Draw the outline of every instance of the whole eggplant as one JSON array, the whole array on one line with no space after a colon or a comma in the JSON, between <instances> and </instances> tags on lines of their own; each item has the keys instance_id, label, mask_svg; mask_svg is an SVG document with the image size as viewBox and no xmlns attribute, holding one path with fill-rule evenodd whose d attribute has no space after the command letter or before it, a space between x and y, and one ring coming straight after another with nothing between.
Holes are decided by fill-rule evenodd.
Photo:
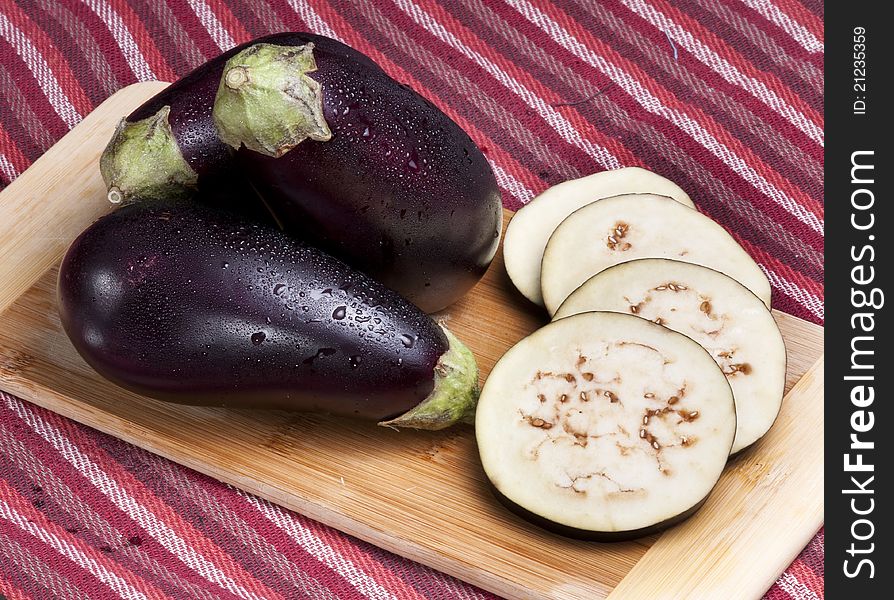
<instances>
[{"instance_id":1,"label":"whole eggplant","mask_svg":"<svg viewBox=\"0 0 894 600\"><path fill-rule=\"evenodd\" d=\"M477 397L478 373L473 356L461 342L398 294L320 250L304 244L274 228L195 203L155 201L128 205L98 220L71 245L61 265L57 287L62 325L79 353L97 372L118 385L148 396L177 403L317 411L411 427L437 429L471 418Z\"/></svg>"},{"instance_id":2,"label":"whole eggplant","mask_svg":"<svg viewBox=\"0 0 894 600\"><path fill-rule=\"evenodd\" d=\"M104 155L104 175L115 200L137 195L166 196L202 185L202 179L225 165L247 177L285 230L312 241L403 294L427 312L438 311L458 299L481 278L497 250L502 224L500 193L487 160L465 132L446 115L408 87L392 79L367 56L329 38L305 33L287 33L261 38L214 59L138 109L121 128ZM154 171L140 164L148 146L157 148L150 163L164 166Z\"/></svg>"},{"instance_id":3,"label":"whole eggplant","mask_svg":"<svg viewBox=\"0 0 894 600\"><path fill-rule=\"evenodd\" d=\"M290 115L300 114L306 100L294 100L292 91L301 84L294 66L305 59L295 56L295 49L258 43L228 60L214 110L218 131L238 153L239 164L284 228L312 240L397 290L428 312L439 310L459 298L480 279L494 256L500 238L502 213L499 190L485 157L460 127L414 91L361 61L343 60L317 48L312 51L317 68L300 77L311 78L319 87L319 114L313 113L292 139Z\"/></svg>"}]
</instances>

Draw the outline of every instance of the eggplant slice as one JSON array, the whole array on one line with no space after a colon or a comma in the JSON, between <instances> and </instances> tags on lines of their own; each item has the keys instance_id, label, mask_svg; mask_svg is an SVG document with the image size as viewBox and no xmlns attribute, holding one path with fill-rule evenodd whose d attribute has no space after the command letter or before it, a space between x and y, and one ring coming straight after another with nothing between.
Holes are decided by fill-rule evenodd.
<instances>
[{"instance_id":1,"label":"eggplant slice","mask_svg":"<svg viewBox=\"0 0 894 600\"><path fill-rule=\"evenodd\" d=\"M516 344L497 362L482 391L476 414L476 437L484 470L498 497L511 510L540 525L564 535L604 541L628 539L656 532L689 516L700 506L716 483L726 463L736 430L736 414L731 388L719 367L703 348L685 336L635 316L608 312L586 312L550 323Z\"/></svg>"},{"instance_id":2,"label":"eggplant slice","mask_svg":"<svg viewBox=\"0 0 894 600\"><path fill-rule=\"evenodd\" d=\"M671 199L652 195L629 195L607 198L578 209L563 221L552 234L544 252L541 275L542 292L547 310L553 315L565 299L590 277L613 265L641 258L668 258L702 265L719 271L737 280L753 292L769 307L771 291L768 279L755 262L724 228L706 216Z\"/></svg>"},{"instance_id":3,"label":"eggplant slice","mask_svg":"<svg viewBox=\"0 0 894 600\"><path fill-rule=\"evenodd\" d=\"M549 236L566 217L579 208L597 200L621 194L653 194L667 196L689 207L695 206L685 191L671 181L650 171L637 167L628 167L598 173L552 186L518 211L513 217L506 231L504 246L505 265L509 276L516 288L528 299L538 305L543 305L540 282L540 264Z\"/></svg>"},{"instance_id":4,"label":"eggplant slice","mask_svg":"<svg viewBox=\"0 0 894 600\"><path fill-rule=\"evenodd\" d=\"M786 365L786 351L782 336L769 310L753 293L732 278L706 267L667 259L641 259L616 265L592 277L565 300L553 318L558 319L589 311L613 311L630 313L657 323L692 338L710 353L728 379L736 401L737 431L732 450L733 455L752 445L770 429L779 412L784 392Z\"/></svg>"}]
</instances>

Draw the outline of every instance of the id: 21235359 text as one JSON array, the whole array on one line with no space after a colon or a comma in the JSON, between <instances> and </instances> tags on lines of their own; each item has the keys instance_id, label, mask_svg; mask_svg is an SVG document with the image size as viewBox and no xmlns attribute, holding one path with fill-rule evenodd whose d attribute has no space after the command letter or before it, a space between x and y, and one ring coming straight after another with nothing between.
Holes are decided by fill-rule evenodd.
<instances>
[{"instance_id":1,"label":"id: 21235359 text","mask_svg":"<svg viewBox=\"0 0 894 600\"><path fill-rule=\"evenodd\" d=\"M862 115L866 114L867 97L867 59L866 30L863 26L858 26L853 28L853 90L854 94L853 111L854 115Z\"/></svg>"}]
</instances>

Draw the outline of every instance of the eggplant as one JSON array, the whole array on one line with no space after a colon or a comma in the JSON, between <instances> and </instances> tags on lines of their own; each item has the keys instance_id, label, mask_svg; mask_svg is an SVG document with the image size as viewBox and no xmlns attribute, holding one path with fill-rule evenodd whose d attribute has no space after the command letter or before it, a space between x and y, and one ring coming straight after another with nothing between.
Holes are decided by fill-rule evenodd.
<instances>
[{"instance_id":1,"label":"eggplant","mask_svg":"<svg viewBox=\"0 0 894 600\"><path fill-rule=\"evenodd\" d=\"M244 178L235 173L231 173L208 179L190 199L192 201L214 209L235 213L245 218L261 223L273 226L278 226L274 217L266 208L250 183Z\"/></svg>"},{"instance_id":2,"label":"eggplant","mask_svg":"<svg viewBox=\"0 0 894 600\"><path fill-rule=\"evenodd\" d=\"M721 368L732 388L736 405L737 431L731 453L735 454L751 446L770 430L779 413L784 393L786 366L786 350L782 335L770 311L757 296L738 282L722 273L699 265L669 259L645 258L615 265L590 278L564 301L556 313L554 320L587 311L628 312L657 323L688 336L705 348Z\"/></svg>"},{"instance_id":3,"label":"eggplant","mask_svg":"<svg viewBox=\"0 0 894 600\"><path fill-rule=\"evenodd\" d=\"M646 257L666 258L698 264L717 270L737 280L759 297L768 308L771 303L771 288L767 277L754 260L723 227L706 216L668 197L646 194L626 194L603 199L580 208L564 219L551 235L544 251L541 268L541 288L545 306L550 315L554 315L561 304L571 293L592 276L616 264Z\"/></svg>"},{"instance_id":4,"label":"eggplant","mask_svg":"<svg viewBox=\"0 0 894 600\"><path fill-rule=\"evenodd\" d=\"M112 204L139 198L160 200L191 197L197 189L209 186L224 187L215 183L222 178L227 179L234 168L233 151L219 137L211 114L225 65L230 58L256 43L268 43L289 46L301 46L310 43L330 54L349 60L364 62L369 70L379 69L371 60L336 40L311 34L278 33L239 45L201 65L144 103L121 121L101 157L100 167Z\"/></svg>"},{"instance_id":5,"label":"eggplant","mask_svg":"<svg viewBox=\"0 0 894 600\"><path fill-rule=\"evenodd\" d=\"M480 279L497 252L502 226L501 200L495 177L485 157L459 126L416 92L392 79L366 56L329 38L303 33L284 33L256 40L214 59L141 107L121 126L103 156L102 169L113 201L143 196L187 195L223 165L247 177L284 230L318 245L399 292L429 313L439 310L456 301Z\"/></svg>"},{"instance_id":6,"label":"eggplant","mask_svg":"<svg viewBox=\"0 0 894 600\"><path fill-rule=\"evenodd\" d=\"M180 201L149 201L127 205L97 221L74 241L61 264L58 283L59 311L63 328L80 355L102 376L125 388L147 396L176 403L321 412L376 421L394 426L438 429L472 418L478 389L478 370L471 352L451 334L395 292L314 247L305 244L273 227L195 203Z\"/></svg>"},{"instance_id":7,"label":"eggplant","mask_svg":"<svg viewBox=\"0 0 894 600\"><path fill-rule=\"evenodd\" d=\"M601 172L555 185L547 189L514 214L507 228L504 243L504 253L505 267L511 281L521 294L537 305L543 306L540 277L542 257L550 236L564 219L576 210L597 200L623 194L651 194L670 197L687 206L694 208L694 204L686 192L673 182L653 172L637 167L627 167Z\"/></svg>"},{"instance_id":8,"label":"eggplant","mask_svg":"<svg viewBox=\"0 0 894 600\"><path fill-rule=\"evenodd\" d=\"M227 64L213 114L222 137L237 151L238 162L285 230L304 236L398 291L429 313L441 309L457 300L481 278L497 250L502 224L500 193L485 157L460 127L414 91L361 62L338 60L315 48L313 52L317 68L303 75L320 86L320 115L311 110L303 128L289 122L285 115L302 114L300 107L312 103L281 91L298 89L301 83L289 75L308 58L293 56L294 49L258 44L233 57ZM281 109L269 98L287 99ZM287 132L298 129L294 138Z\"/></svg>"},{"instance_id":9,"label":"eggplant","mask_svg":"<svg viewBox=\"0 0 894 600\"><path fill-rule=\"evenodd\" d=\"M482 390L474 424L481 463L498 500L525 519L565 536L600 541L618 541L655 533L693 514L703 503L723 472L736 432L736 412L732 391L720 368L703 348L686 336L636 316L611 312L585 312L554 321L517 343L497 362Z\"/></svg>"}]
</instances>

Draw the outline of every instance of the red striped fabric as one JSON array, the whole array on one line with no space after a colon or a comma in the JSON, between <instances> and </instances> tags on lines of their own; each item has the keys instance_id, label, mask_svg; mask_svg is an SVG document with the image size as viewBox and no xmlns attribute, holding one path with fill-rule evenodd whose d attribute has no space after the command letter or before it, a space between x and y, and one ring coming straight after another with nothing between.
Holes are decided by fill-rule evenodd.
<instances>
[{"instance_id":1,"label":"red striped fabric","mask_svg":"<svg viewBox=\"0 0 894 600\"><path fill-rule=\"evenodd\" d=\"M769 275L775 307L819 324L824 320L823 85L823 7L812 0L565 0L554 2L531 0L215 0L1 0L0 5L0 190L113 91L138 80L174 79L230 46L278 30L308 30L336 37L369 55L394 77L419 91L465 128L491 162L508 208L518 208L551 184L605 169L630 165L645 166L681 184L704 212L725 226ZM0 394L0 593L7 598L487 598L491 595L5 394ZM771 600L823 598L823 535L822 530L765 595Z\"/></svg>"}]
</instances>

